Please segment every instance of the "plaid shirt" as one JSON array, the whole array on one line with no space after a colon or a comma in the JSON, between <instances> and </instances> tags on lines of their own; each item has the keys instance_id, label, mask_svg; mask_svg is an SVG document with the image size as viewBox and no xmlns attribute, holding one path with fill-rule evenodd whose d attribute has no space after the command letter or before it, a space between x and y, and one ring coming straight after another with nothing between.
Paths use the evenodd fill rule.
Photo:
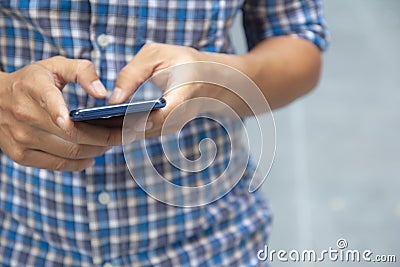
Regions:
<instances>
[{"instance_id":1,"label":"plaid shirt","mask_svg":"<svg viewBox=\"0 0 400 267\"><path fill-rule=\"evenodd\" d=\"M255 170L250 161L243 178L231 192L219 200L200 208L181 208L165 205L148 196L134 181L127 170L121 147L115 147L104 155L96 158L96 166L81 172L58 172L25 167L17 164L0 151L0 266L221 266L257 266L256 252L263 247L268 237L271 214L266 201L259 192L251 194L247 191L249 182ZM13 72L32 62L58 55L74 58L85 58L93 62L106 88L113 88L118 73L146 42L156 42L195 47L199 50L226 53L234 52L228 35L236 13L242 8L247 39L250 48L270 36L291 35L307 39L322 49L327 46L325 25L321 1L315 0L151 0L121 1L99 0L0 0L0 66L4 72ZM135 167L145 173L148 167L142 163L146 148L153 162L165 176L173 176L175 183L197 185L220 175L229 160L229 153L218 153L215 161L210 170L191 175L174 171L162 152L160 140L153 137L145 148L139 145L134 148ZM230 140L218 124L204 118L194 120L186 126L180 135L170 135L166 141L179 141L185 151L197 154L199 137L214 139L219 152L224 150L232 142L240 146L240 130L232 123ZM95 99L89 96L76 84L68 84L62 94L70 108L105 105L107 100ZM155 94L150 90L142 93L141 98L152 98ZM239 160L239 155L231 155Z\"/></svg>"}]
</instances>

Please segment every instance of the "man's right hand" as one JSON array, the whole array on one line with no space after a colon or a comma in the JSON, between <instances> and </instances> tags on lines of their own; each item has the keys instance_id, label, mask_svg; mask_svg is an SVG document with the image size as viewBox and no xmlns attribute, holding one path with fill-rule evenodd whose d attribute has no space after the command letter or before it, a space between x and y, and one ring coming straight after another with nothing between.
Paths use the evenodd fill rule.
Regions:
<instances>
[{"instance_id":1,"label":"man's right hand","mask_svg":"<svg viewBox=\"0 0 400 267\"><path fill-rule=\"evenodd\" d=\"M59 56L33 63L13 73L0 73L0 149L17 163L27 166L62 171L78 171L94 165L94 157L102 155L114 145L122 145L121 129L94 126L86 123L73 123L69 117L69 112L61 92L66 83L70 82L80 84L87 93L96 98L104 98L107 93L99 79L92 63L86 60L70 59Z\"/></svg>"}]
</instances>

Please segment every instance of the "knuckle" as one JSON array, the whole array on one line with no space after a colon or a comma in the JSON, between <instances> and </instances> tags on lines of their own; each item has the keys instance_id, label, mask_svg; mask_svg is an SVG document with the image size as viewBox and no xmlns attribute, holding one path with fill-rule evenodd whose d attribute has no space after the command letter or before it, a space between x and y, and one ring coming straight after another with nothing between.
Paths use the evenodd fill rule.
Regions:
<instances>
[{"instance_id":1,"label":"knuckle","mask_svg":"<svg viewBox=\"0 0 400 267\"><path fill-rule=\"evenodd\" d=\"M48 104L49 99L54 92L54 90L52 89L44 89L41 95L40 96L39 103L42 108L46 108Z\"/></svg>"},{"instance_id":2,"label":"knuckle","mask_svg":"<svg viewBox=\"0 0 400 267\"><path fill-rule=\"evenodd\" d=\"M79 61L82 65L82 66L86 67L90 67L93 66L92 62L90 60L86 59L80 59Z\"/></svg>"},{"instance_id":3,"label":"knuckle","mask_svg":"<svg viewBox=\"0 0 400 267\"><path fill-rule=\"evenodd\" d=\"M82 59L78 61L78 67L80 71L85 70L92 68L93 65L91 61L84 59Z\"/></svg>"},{"instance_id":4,"label":"knuckle","mask_svg":"<svg viewBox=\"0 0 400 267\"><path fill-rule=\"evenodd\" d=\"M135 75L135 76L134 82L135 80L135 84L141 84L143 79L141 76L142 75L136 75L135 74L135 69L129 64L122 68L118 76L118 83L120 87L125 88L129 85L127 84L132 82L132 75Z\"/></svg>"},{"instance_id":5,"label":"knuckle","mask_svg":"<svg viewBox=\"0 0 400 267\"><path fill-rule=\"evenodd\" d=\"M20 144L24 144L25 145L31 143L32 139L31 134L24 130L17 130L13 131L14 136L13 137L16 142Z\"/></svg>"},{"instance_id":6,"label":"knuckle","mask_svg":"<svg viewBox=\"0 0 400 267\"><path fill-rule=\"evenodd\" d=\"M122 143L122 137L120 141L119 138L119 134L115 131L110 130L110 131L107 132L105 143L105 146L110 147L114 146L119 145Z\"/></svg>"},{"instance_id":7,"label":"knuckle","mask_svg":"<svg viewBox=\"0 0 400 267\"><path fill-rule=\"evenodd\" d=\"M162 51L163 45L164 44L154 43L146 43L139 52L136 56L143 57L141 56L146 57L153 58L153 60L157 58L158 54Z\"/></svg>"},{"instance_id":8,"label":"knuckle","mask_svg":"<svg viewBox=\"0 0 400 267\"><path fill-rule=\"evenodd\" d=\"M67 140L71 141L72 142L77 143L78 139L78 129L77 131L76 127L73 127L67 134Z\"/></svg>"},{"instance_id":9,"label":"knuckle","mask_svg":"<svg viewBox=\"0 0 400 267\"><path fill-rule=\"evenodd\" d=\"M159 45L160 44L153 42L149 42L151 43L147 43L142 47L147 50L147 49L150 50L157 49Z\"/></svg>"},{"instance_id":10,"label":"knuckle","mask_svg":"<svg viewBox=\"0 0 400 267\"><path fill-rule=\"evenodd\" d=\"M127 78L129 77L129 73L131 72L131 68L129 64L125 66L121 69L121 70L119 74L120 77Z\"/></svg>"},{"instance_id":11,"label":"knuckle","mask_svg":"<svg viewBox=\"0 0 400 267\"><path fill-rule=\"evenodd\" d=\"M18 79L13 82L11 87L14 92L20 92L25 90L26 89L25 85L25 80L23 79Z\"/></svg>"},{"instance_id":12,"label":"knuckle","mask_svg":"<svg viewBox=\"0 0 400 267\"><path fill-rule=\"evenodd\" d=\"M17 163L24 165L26 160L26 152L24 148L17 146L13 148L10 154L11 158Z\"/></svg>"},{"instance_id":13,"label":"knuckle","mask_svg":"<svg viewBox=\"0 0 400 267\"><path fill-rule=\"evenodd\" d=\"M66 57L60 55L56 55L58 56L55 56L48 60L61 61L62 61L66 59Z\"/></svg>"},{"instance_id":14,"label":"knuckle","mask_svg":"<svg viewBox=\"0 0 400 267\"><path fill-rule=\"evenodd\" d=\"M75 61L75 65L76 64L74 69L76 70L76 78L75 82L77 83L81 83L87 76L88 74L92 75L91 74L95 73L95 69L93 63L90 61L85 59L82 59Z\"/></svg>"},{"instance_id":15,"label":"knuckle","mask_svg":"<svg viewBox=\"0 0 400 267\"><path fill-rule=\"evenodd\" d=\"M114 136L113 138L113 134L110 130L107 134L106 141L106 146L109 146L113 144Z\"/></svg>"},{"instance_id":16,"label":"knuckle","mask_svg":"<svg viewBox=\"0 0 400 267\"><path fill-rule=\"evenodd\" d=\"M139 75L136 80L136 82L135 80L136 84L140 85L144 83L146 80L145 76L144 78L143 75Z\"/></svg>"},{"instance_id":17,"label":"knuckle","mask_svg":"<svg viewBox=\"0 0 400 267\"><path fill-rule=\"evenodd\" d=\"M192 61L196 61L201 60L201 59L198 52L195 48L189 47L185 47L185 53L182 53L181 56L183 61L187 61L191 62Z\"/></svg>"},{"instance_id":18,"label":"knuckle","mask_svg":"<svg viewBox=\"0 0 400 267\"><path fill-rule=\"evenodd\" d=\"M26 78L29 76L27 75L23 75L25 76L21 78L17 77L17 78L13 83L11 88L14 94L19 93L23 93L27 92L30 88L31 87L31 83L30 79Z\"/></svg>"},{"instance_id":19,"label":"knuckle","mask_svg":"<svg viewBox=\"0 0 400 267\"><path fill-rule=\"evenodd\" d=\"M14 117L19 121L27 121L32 119L32 115L31 114L25 107L21 105L18 105L14 107L13 112Z\"/></svg>"},{"instance_id":20,"label":"knuckle","mask_svg":"<svg viewBox=\"0 0 400 267\"><path fill-rule=\"evenodd\" d=\"M76 159L80 157L82 153L82 146L77 144L76 144L69 146L69 148L67 154L68 157L74 159Z\"/></svg>"}]
</instances>

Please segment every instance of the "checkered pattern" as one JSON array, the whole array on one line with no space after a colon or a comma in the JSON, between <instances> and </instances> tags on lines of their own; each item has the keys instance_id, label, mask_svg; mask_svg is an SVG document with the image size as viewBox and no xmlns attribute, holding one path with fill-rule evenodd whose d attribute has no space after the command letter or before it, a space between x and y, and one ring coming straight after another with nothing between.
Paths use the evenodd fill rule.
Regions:
<instances>
[{"instance_id":1,"label":"checkered pattern","mask_svg":"<svg viewBox=\"0 0 400 267\"><path fill-rule=\"evenodd\" d=\"M56 172L20 166L0 151L0 266L100 266L107 263L117 266L257 266L256 252L263 247L268 237L271 215L266 201L260 193L248 194L247 187L255 170L250 162L242 180L227 196L202 208L177 208L160 203L147 195L134 181L127 170L121 147L115 147L103 156L96 158L96 165L82 172ZM74 58L84 58L93 61L106 88L113 88L118 72L146 42L159 42L193 47L199 50L229 53L233 52L229 37L230 28L235 15L243 7L246 33L250 48L267 37L279 35L292 35L307 39L322 49L327 45L325 24L320 1L316 0L207 0L137 0L133 1L89 0L0 0L0 67L7 72L12 72L34 61L58 55ZM141 160L147 151L157 169L166 177L172 177L177 184L198 185L219 176L227 165L229 153L218 153L215 163L209 169L197 174L190 174L175 170L163 155L159 138L150 139L147 146L136 145L132 151L136 168L146 173L148 166ZM226 151L231 143L240 144L239 134L233 134L233 139L229 140L227 133L211 120L197 119L186 126L180 135L170 135L165 142L179 142L188 155L198 155L199 138L208 138L215 140L218 151ZM62 91L70 108L105 105L105 101L88 96L78 85L70 84ZM97 200L103 191L110 195L110 204L104 205ZM150 90L138 92L138 98L153 98L157 93ZM97 39L102 33L108 36L108 46L100 46ZM232 121L232 133L239 130ZM236 155L231 155L237 160L242 160Z\"/></svg>"}]
</instances>

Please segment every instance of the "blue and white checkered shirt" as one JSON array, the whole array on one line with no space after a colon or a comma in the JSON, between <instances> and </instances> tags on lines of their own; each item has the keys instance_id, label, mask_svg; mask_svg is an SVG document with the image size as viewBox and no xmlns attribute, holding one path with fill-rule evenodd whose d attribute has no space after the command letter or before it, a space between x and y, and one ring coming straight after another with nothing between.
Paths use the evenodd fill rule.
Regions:
<instances>
[{"instance_id":1,"label":"blue and white checkered shirt","mask_svg":"<svg viewBox=\"0 0 400 267\"><path fill-rule=\"evenodd\" d=\"M200 208L179 208L160 203L149 196L134 182L127 169L121 147L115 147L104 155L96 158L96 166L81 172L58 172L20 166L0 151L0 266L99 266L107 264L111 266L254 266L258 264L256 253L267 241L271 219L271 213L266 201L258 192L249 194L248 185L254 171L251 163L238 185L227 196ZM294 35L308 40L323 49L327 46L326 29L320 0L134 0L130 1L90 0L0 0L0 68L6 72L13 72L32 62L58 55L70 58L84 58L93 62L106 88L113 88L118 73L146 42L155 42L194 47L199 50L226 53L233 53L229 33L234 17L242 7L244 14L244 26L250 48L266 38L279 35ZM189 123L179 135L171 135L170 140L177 139L186 151L197 154L199 137L212 138L222 152L230 142L241 142L234 136L230 141L220 125L203 118ZM228 160L228 153L218 153L211 170L188 177L182 172L175 172L163 155L159 138L153 138L147 147L153 162L164 175L172 175L178 184L187 179L191 185L200 184L222 172ZM69 108L105 105L107 100L91 98L78 85L70 84L62 91ZM141 163L146 149L138 145L135 149L135 167L145 170L149 167ZM236 131L233 123L232 132Z\"/></svg>"}]
</instances>

